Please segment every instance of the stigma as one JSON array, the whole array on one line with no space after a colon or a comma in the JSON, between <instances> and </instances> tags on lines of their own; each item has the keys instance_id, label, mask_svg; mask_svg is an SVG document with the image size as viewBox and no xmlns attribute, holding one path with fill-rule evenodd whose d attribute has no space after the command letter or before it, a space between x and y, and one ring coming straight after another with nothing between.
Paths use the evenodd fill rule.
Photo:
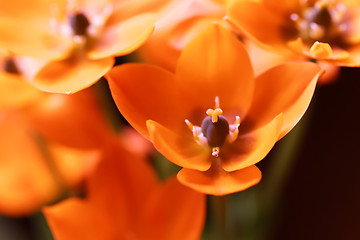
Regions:
<instances>
[{"instance_id":1,"label":"stigma","mask_svg":"<svg viewBox=\"0 0 360 240\"><path fill-rule=\"evenodd\" d=\"M229 124L227 119L222 114L224 113L220 107L219 97L215 97L215 105L214 109L208 109L206 112L207 116L203 120L201 126L197 126L193 125L190 121L186 119L185 122L190 130L192 131L194 139L198 144L211 147L211 154L215 157L219 157L221 147L227 142L230 143L234 142L237 138L239 133L240 117L236 115L234 124Z\"/></svg>"}]
</instances>

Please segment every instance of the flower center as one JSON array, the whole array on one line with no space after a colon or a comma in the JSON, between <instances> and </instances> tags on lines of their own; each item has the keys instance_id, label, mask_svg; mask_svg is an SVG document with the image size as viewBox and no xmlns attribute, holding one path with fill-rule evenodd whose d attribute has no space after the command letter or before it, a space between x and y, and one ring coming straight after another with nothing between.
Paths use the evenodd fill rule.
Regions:
<instances>
[{"instance_id":1,"label":"flower center","mask_svg":"<svg viewBox=\"0 0 360 240\"><path fill-rule=\"evenodd\" d=\"M290 15L290 19L294 22L298 31L299 35L305 43L311 44L315 41L326 42L331 44L342 45L344 44L343 38L344 34L348 29L346 18L347 9L344 5L333 0L318 0L313 6L309 6L308 1L301 1L301 9L300 13L294 13Z\"/></svg>"},{"instance_id":2,"label":"flower center","mask_svg":"<svg viewBox=\"0 0 360 240\"><path fill-rule=\"evenodd\" d=\"M221 110L218 96L215 99L215 109L208 109L206 112L207 115L202 122L201 127L193 125L190 121L186 119L185 122L189 128L193 133L194 138L196 142L202 145L209 145L212 149L212 156L219 157L220 149L225 143L227 141L231 143L237 139L239 131L238 129L240 124L240 117L236 116L235 123L230 125L229 124L226 118L222 115L223 111Z\"/></svg>"},{"instance_id":3,"label":"flower center","mask_svg":"<svg viewBox=\"0 0 360 240\"><path fill-rule=\"evenodd\" d=\"M13 59L11 58L7 58L5 62L4 61L3 69L5 72L15 74L19 74L20 72L15 63Z\"/></svg>"},{"instance_id":4,"label":"flower center","mask_svg":"<svg viewBox=\"0 0 360 240\"><path fill-rule=\"evenodd\" d=\"M74 35L79 36L86 36L87 34L87 30L90 24L89 20L87 18L83 13L79 12L70 16L70 24L73 31Z\"/></svg>"}]
</instances>

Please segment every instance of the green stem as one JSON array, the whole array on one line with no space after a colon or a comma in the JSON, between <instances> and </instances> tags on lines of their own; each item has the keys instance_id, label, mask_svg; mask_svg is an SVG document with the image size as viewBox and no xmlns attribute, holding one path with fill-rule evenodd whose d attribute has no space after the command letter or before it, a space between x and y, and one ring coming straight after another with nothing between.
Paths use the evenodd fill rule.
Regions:
<instances>
[{"instance_id":1,"label":"green stem","mask_svg":"<svg viewBox=\"0 0 360 240\"><path fill-rule=\"evenodd\" d=\"M227 200L225 196L209 196L209 201L211 209L211 216L212 220L211 222L213 233L214 240L228 240L229 238L229 234L227 226Z\"/></svg>"},{"instance_id":2,"label":"green stem","mask_svg":"<svg viewBox=\"0 0 360 240\"><path fill-rule=\"evenodd\" d=\"M300 150L306 134L310 120L311 112L309 108L308 112L292 131L280 142L277 151L272 159L272 165L268 172L267 177L262 180L260 187L257 192L258 206L258 212L262 213L258 221L260 230L258 229L259 234L257 239L262 239L267 235L274 224L274 219L279 208L279 202L284 188L294 166L296 162L298 154Z\"/></svg>"}]
</instances>

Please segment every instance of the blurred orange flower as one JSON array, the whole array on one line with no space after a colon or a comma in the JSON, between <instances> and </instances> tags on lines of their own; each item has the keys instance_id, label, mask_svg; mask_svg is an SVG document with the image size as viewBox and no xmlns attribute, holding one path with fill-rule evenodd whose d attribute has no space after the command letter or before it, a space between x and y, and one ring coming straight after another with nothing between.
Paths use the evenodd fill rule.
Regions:
<instances>
[{"instance_id":1,"label":"blurred orange flower","mask_svg":"<svg viewBox=\"0 0 360 240\"><path fill-rule=\"evenodd\" d=\"M147 163L144 158L139 155L133 155L120 145L109 147L95 173L88 180L88 191L84 199L76 198L71 198L50 207L45 207L43 211L55 238L60 240L64 239L142 239L152 240L200 239L205 217L205 196L184 186L177 182L176 178L170 178L164 183L158 183L155 173Z\"/></svg>"},{"instance_id":2,"label":"blurred orange flower","mask_svg":"<svg viewBox=\"0 0 360 240\"><path fill-rule=\"evenodd\" d=\"M237 1L230 9L227 15L230 23L246 33L260 44L275 51L280 53L324 62L340 66L360 66L360 30L359 26L360 20L360 6L357 1L337 0L313 0L309 1L295 0L278 1L266 0L259 1Z\"/></svg>"},{"instance_id":3,"label":"blurred orange flower","mask_svg":"<svg viewBox=\"0 0 360 240\"><path fill-rule=\"evenodd\" d=\"M77 2L69 1L67 5L65 0L36 0L34 5L28 8L28 12L24 15L23 6L18 6L24 2L24 6L29 5L25 0L12 5L5 1L0 2L7 11L2 10L5 14L0 17L0 45L8 50L17 54L50 60L32 79L32 83L41 90L62 93L73 93L89 86L95 82L107 72L114 65L114 56L120 56L130 53L140 46L148 37L154 29L155 15L151 13L144 13L145 10L140 7L134 7L139 2L129 1L101 1L85 0Z\"/></svg>"},{"instance_id":4,"label":"blurred orange flower","mask_svg":"<svg viewBox=\"0 0 360 240\"><path fill-rule=\"evenodd\" d=\"M159 65L171 71L174 71L176 67L177 61L183 48L193 39L208 26L215 21L221 22L226 12L226 8L232 0L231 1L213 0L176 0L168 3L158 10L158 18L155 31L146 42L137 52L141 59L147 62Z\"/></svg>"},{"instance_id":5,"label":"blurred orange flower","mask_svg":"<svg viewBox=\"0 0 360 240\"><path fill-rule=\"evenodd\" d=\"M105 128L106 122L97 106L91 91L87 90L70 96L45 94L37 101L33 101L32 104L20 105L16 108L8 106L0 111L0 210L1 214L13 216L22 216L31 214L40 209L43 205L54 201L63 194L80 190L85 177L90 174L100 158L100 149L110 135L109 130Z\"/></svg>"},{"instance_id":6,"label":"blurred orange flower","mask_svg":"<svg viewBox=\"0 0 360 240\"><path fill-rule=\"evenodd\" d=\"M0 49L0 110L12 108L19 108L24 107L33 103L40 100L45 94L32 86L28 83L27 79L27 75L31 75L31 71L38 69L40 65L33 62L33 65L24 64L25 59L22 57L12 55Z\"/></svg>"},{"instance_id":7,"label":"blurred orange flower","mask_svg":"<svg viewBox=\"0 0 360 240\"><path fill-rule=\"evenodd\" d=\"M184 184L204 193L222 195L243 190L257 183L261 177L261 172L254 164L261 160L271 149L278 139L285 135L299 120L305 111L311 99L320 70L317 65L310 63L289 63L270 69L255 79L249 58L241 42L232 34L219 25L213 24L187 45L180 56L175 75L161 68L146 64L126 64L114 68L106 75L115 101L120 111L135 129L152 141L154 145L164 156L177 165L184 167L178 174L178 179Z\"/></svg>"}]
</instances>

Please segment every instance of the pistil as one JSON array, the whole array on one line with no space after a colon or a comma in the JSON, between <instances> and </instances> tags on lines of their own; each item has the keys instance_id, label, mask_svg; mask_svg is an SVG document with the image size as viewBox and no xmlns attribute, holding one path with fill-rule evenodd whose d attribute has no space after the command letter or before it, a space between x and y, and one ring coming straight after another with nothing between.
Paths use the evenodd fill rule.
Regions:
<instances>
[{"instance_id":1,"label":"pistil","mask_svg":"<svg viewBox=\"0 0 360 240\"><path fill-rule=\"evenodd\" d=\"M223 112L220 106L219 98L217 96L215 99L215 109L208 109L206 112L207 115L202 122L201 127L193 125L190 121L186 119L185 122L190 130L193 132L194 139L198 144L210 146L212 152L212 156L219 157L221 147L227 142L232 143L237 139L239 131L240 121L240 117L236 115L236 119L234 124L229 125L227 119L223 116Z\"/></svg>"},{"instance_id":2,"label":"pistil","mask_svg":"<svg viewBox=\"0 0 360 240\"><path fill-rule=\"evenodd\" d=\"M17 67L13 59L12 58L8 58L4 63L3 68L4 71L8 73L17 74L21 73L20 72Z\"/></svg>"}]
</instances>

